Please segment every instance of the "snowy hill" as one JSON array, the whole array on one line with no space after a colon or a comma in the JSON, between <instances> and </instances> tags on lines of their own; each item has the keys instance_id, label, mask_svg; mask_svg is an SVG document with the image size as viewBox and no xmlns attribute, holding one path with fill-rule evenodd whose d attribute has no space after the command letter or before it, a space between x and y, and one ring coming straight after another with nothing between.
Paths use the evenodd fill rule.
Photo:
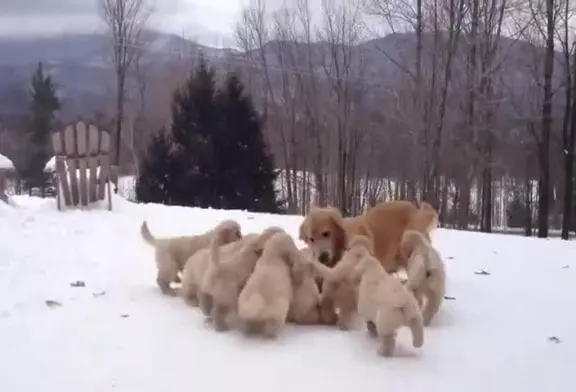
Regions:
<instances>
[{"instance_id":1,"label":"snowy hill","mask_svg":"<svg viewBox=\"0 0 576 392\"><path fill-rule=\"evenodd\" d=\"M336 328L289 326L277 341L248 340L235 332L217 334L205 323L199 311L185 305L180 299L162 296L156 286L153 252L139 237L139 224L146 218L154 234L167 235L202 232L226 217L237 219L245 232L258 231L270 225L280 225L296 237L301 217L132 204L115 197L114 211L101 210L57 212L54 201L14 196L18 209L0 204L0 383L2 390L14 392L51 391L230 391L384 391L435 391L456 392L576 390L576 380L572 373L576 367L576 243L440 230L436 231L434 241L447 262L449 296L436 320L426 331L424 348L413 350L406 330L399 337L398 356L386 359L377 356L374 344L364 330L344 332ZM490 274L475 274L482 269Z\"/></svg>"}]
</instances>

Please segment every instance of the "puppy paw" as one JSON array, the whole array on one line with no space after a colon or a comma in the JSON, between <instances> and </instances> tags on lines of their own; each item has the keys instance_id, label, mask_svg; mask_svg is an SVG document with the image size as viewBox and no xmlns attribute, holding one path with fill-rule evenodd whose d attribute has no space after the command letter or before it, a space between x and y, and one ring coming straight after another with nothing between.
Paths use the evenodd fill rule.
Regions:
<instances>
[{"instance_id":1,"label":"puppy paw","mask_svg":"<svg viewBox=\"0 0 576 392\"><path fill-rule=\"evenodd\" d=\"M165 295L173 297L176 297L178 294L174 288L168 287L163 287L165 288L161 288L161 292Z\"/></svg>"},{"instance_id":2,"label":"puppy paw","mask_svg":"<svg viewBox=\"0 0 576 392\"><path fill-rule=\"evenodd\" d=\"M350 325L349 327L348 322L343 321L339 320L337 323L338 328L342 331L346 331L350 330Z\"/></svg>"},{"instance_id":3,"label":"puppy paw","mask_svg":"<svg viewBox=\"0 0 576 392\"><path fill-rule=\"evenodd\" d=\"M199 306L199 302L197 298L193 297L185 297L185 301L187 305L194 307L198 307Z\"/></svg>"},{"instance_id":4,"label":"puppy paw","mask_svg":"<svg viewBox=\"0 0 576 392\"><path fill-rule=\"evenodd\" d=\"M376 326L373 321L367 321L366 324L367 329L370 335L374 337L378 336L378 334Z\"/></svg>"}]
</instances>

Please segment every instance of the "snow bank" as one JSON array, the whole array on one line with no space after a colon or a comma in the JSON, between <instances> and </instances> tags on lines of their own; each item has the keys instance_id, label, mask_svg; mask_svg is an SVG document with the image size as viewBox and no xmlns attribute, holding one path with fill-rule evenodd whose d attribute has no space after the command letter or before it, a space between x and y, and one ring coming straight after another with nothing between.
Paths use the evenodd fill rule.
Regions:
<instances>
[{"instance_id":1,"label":"snow bank","mask_svg":"<svg viewBox=\"0 0 576 392\"><path fill-rule=\"evenodd\" d=\"M7 157L1 154L0 155L0 170L15 170L15 167L12 161Z\"/></svg>"}]
</instances>

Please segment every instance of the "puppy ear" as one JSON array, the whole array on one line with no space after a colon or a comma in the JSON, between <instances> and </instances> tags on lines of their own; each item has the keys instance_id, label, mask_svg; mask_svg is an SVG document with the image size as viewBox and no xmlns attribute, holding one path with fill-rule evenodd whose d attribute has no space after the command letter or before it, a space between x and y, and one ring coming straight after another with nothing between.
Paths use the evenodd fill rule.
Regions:
<instances>
[{"instance_id":1,"label":"puppy ear","mask_svg":"<svg viewBox=\"0 0 576 392\"><path fill-rule=\"evenodd\" d=\"M293 284L297 286L301 285L305 279L307 275L307 271L310 267L308 265L309 263L300 252L291 252L289 259L289 264L290 272Z\"/></svg>"},{"instance_id":2,"label":"puppy ear","mask_svg":"<svg viewBox=\"0 0 576 392\"><path fill-rule=\"evenodd\" d=\"M299 228L299 239L307 243L307 239L309 236L309 228L308 217L305 217Z\"/></svg>"},{"instance_id":3,"label":"puppy ear","mask_svg":"<svg viewBox=\"0 0 576 392\"><path fill-rule=\"evenodd\" d=\"M332 240L333 254L334 260L339 261L342 257L346 249L348 244L348 240L346 232L343 226L343 219L340 213L331 215L332 225L333 230L332 231L333 235Z\"/></svg>"}]
</instances>

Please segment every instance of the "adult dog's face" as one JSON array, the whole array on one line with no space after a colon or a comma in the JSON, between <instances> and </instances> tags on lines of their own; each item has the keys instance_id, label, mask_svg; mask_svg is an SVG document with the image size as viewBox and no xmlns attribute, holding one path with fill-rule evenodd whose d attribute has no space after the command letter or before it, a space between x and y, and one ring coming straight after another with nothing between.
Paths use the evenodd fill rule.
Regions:
<instances>
[{"instance_id":1,"label":"adult dog's face","mask_svg":"<svg viewBox=\"0 0 576 392\"><path fill-rule=\"evenodd\" d=\"M343 227L343 219L341 214L336 208L314 208L309 213L301 224L299 238L306 243L316 259L321 263L327 266L332 267L339 261L346 246L346 234Z\"/></svg>"}]
</instances>

